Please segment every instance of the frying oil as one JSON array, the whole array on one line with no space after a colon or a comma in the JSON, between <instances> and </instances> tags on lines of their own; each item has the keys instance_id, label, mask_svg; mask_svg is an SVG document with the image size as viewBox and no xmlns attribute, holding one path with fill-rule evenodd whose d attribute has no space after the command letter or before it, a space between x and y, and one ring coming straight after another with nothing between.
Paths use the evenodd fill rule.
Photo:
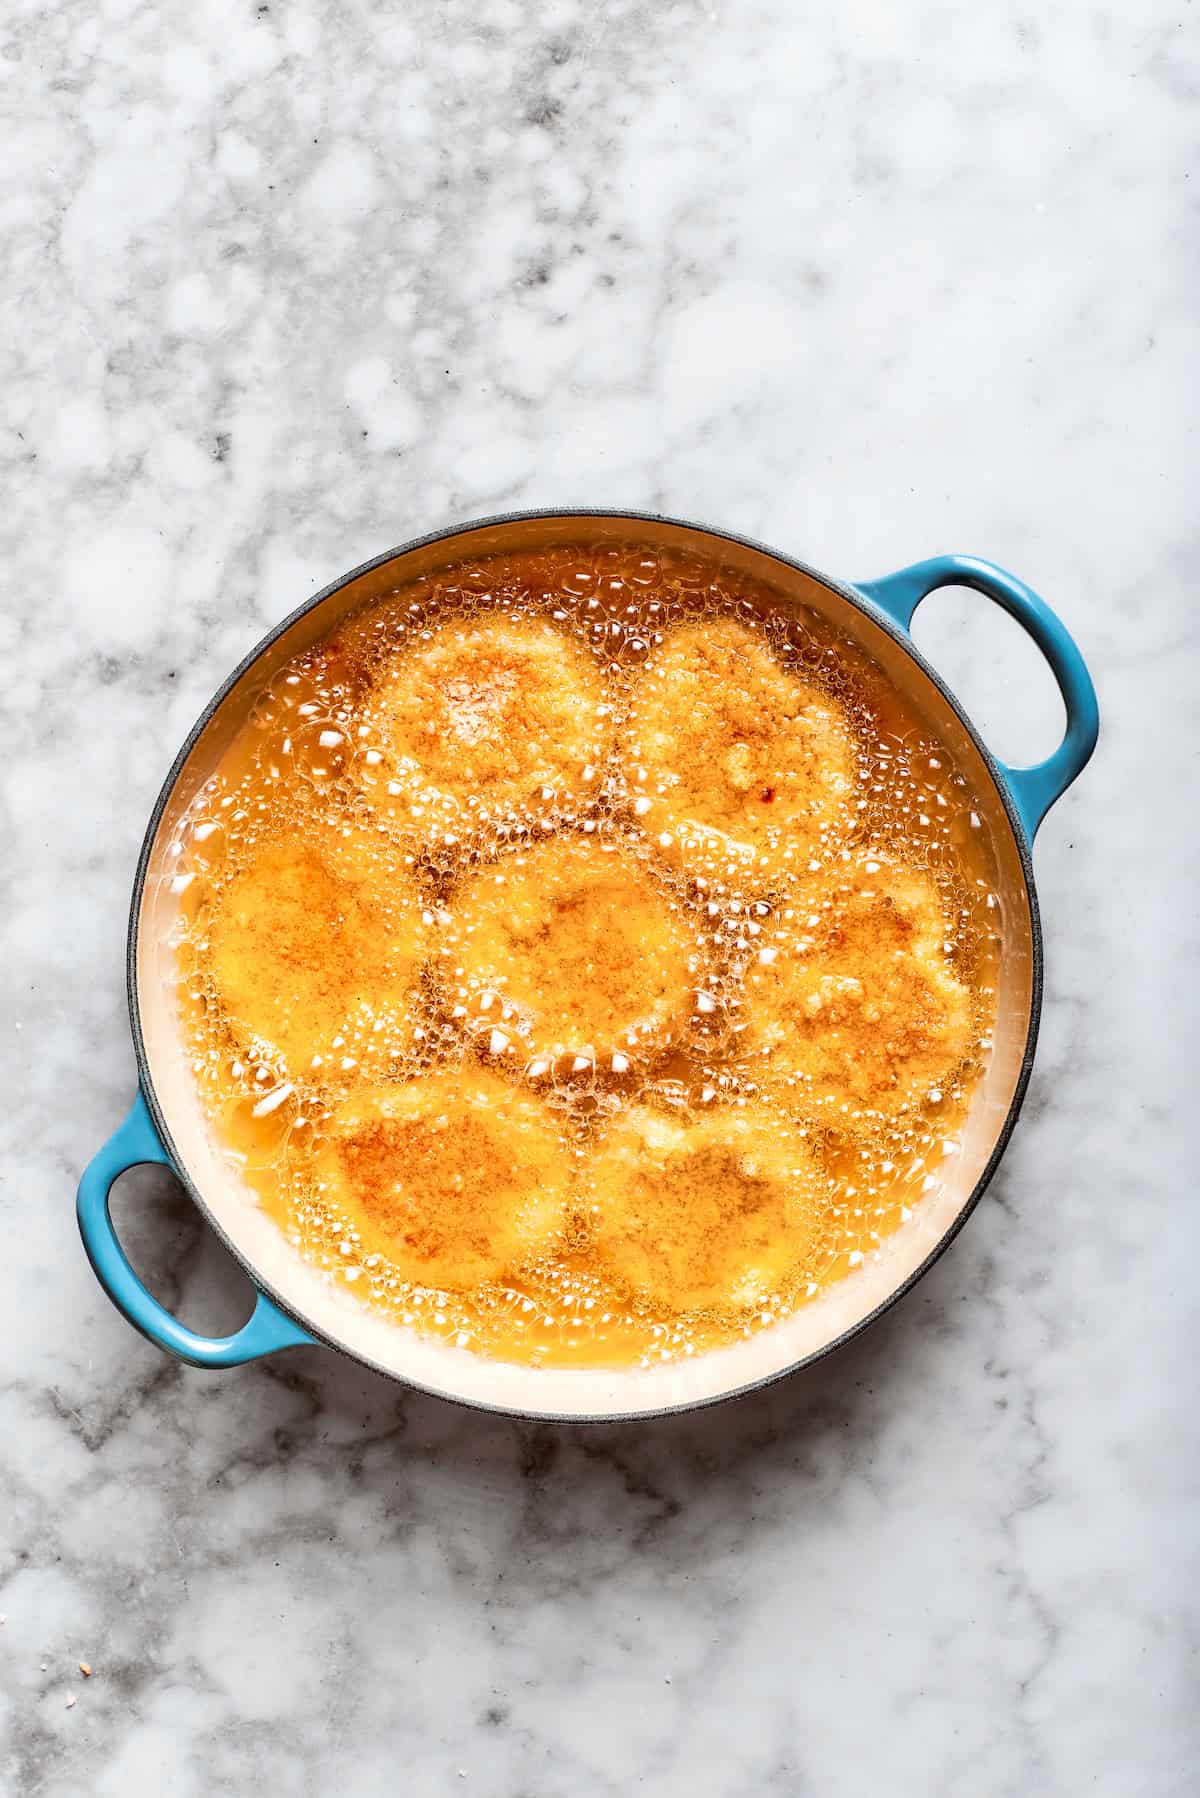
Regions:
<instances>
[{"instance_id":1,"label":"frying oil","mask_svg":"<svg viewBox=\"0 0 1200 1798\"><path fill-rule=\"evenodd\" d=\"M256 698L248 722L191 807L171 848L179 906L172 930L179 1006L202 1099L228 1155L301 1255L332 1281L399 1322L494 1358L552 1366L641 1364L688 1355L769 1327L872 1259L946 1175L990 1042L998 948L994 872L974 797L948 752L867 659L820 620L739 573L696 557L625 544L562 547L459 564L414 581L356 614L278 672ZM942 902L946 963L971 994L971 1042L945 1082L897 1115L847 1121L835 1109L808 1114L744 1043L745 971L763 951L785 956L821 912L847 865L868 856L926 877ZM387 1240L340 1207L314 1173L334 1117L358 1090L419 1080L450 1066L467 1082L484 1066L539 1095L575 1167L579 1197L552 1246L513 1275L456 1292L418 1285L389 1257ZM713 839L701 861L680 857L670 832L644 829L646 773L630 759L626 725L648 662L675 627L735 620L846 718L854 765L853 787L800 867L754 868ZM423 646L447 621L549 620L575 643L601 683L610 735L584 792L524 812L478 813L428 832L384 817L373 801L371 699L382 671ZM528 1041L497 995L465 985L452 928L456 895L476 871L548 839L618 846L691 935L697 965L685 1025L648 1055L591 1042L559 1055ZM721 1108L765 1108L818 1162L824 1182L819 1226L798 1236L796 1255L768 1291L688 1311L628 1289L592 1251L588 1220L589 1174L606 1127L636 1104L685 1120ZM368 1008L348 1019L317 1065L298 1066L232 1016L213 967L223 894L273 846L318 841L326 834L346 844L381 931L418 933L408 998L381 1022Z\"/></svg>"}]
</instances>

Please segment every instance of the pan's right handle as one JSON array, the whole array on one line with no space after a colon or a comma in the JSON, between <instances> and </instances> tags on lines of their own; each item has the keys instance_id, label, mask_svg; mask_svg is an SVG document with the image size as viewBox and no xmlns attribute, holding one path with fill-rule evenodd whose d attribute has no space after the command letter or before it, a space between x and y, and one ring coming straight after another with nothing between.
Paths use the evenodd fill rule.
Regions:
<instances>
[{"instance_id":1,"label":"pan's right handle","mask_svg":"<svg viewBox=\"0 0 1200 1798\"><path fill-rule=\"evenodd\" d=\"M137 1165L151 1163L172 1167L140 1090L128 1117L87 1166L78 1188L77 1215L84 1246L100 1284L127 1320L156 1346L199 1368L224 1368L243 1364L286 1347L313 1344L314 1338L259 1290L254 1309L246 1324L226 1338L206 1338L181 1323L154 1298L135 1273L118 1240L110 1213L110 1190L120 1174Z\"/></svg>"},{"instance_id":2,"label":"pan's right handle","mask_svg":"<svg viewBox=\"0 0 1200 1798\"><path fill-rule=\"evenodd\" d=\"M1030 844L1050 807L1075 780L1092 755L1098 736L1099 723L1096 690L1080 651L1063 623L1041 598L1016 577L991 562L964 555L946 555L922 561L881 579L859 583L857 587L907 635L917 606L934 590L951 584L973 588L1000 605L1021 625L1042 651L1056 679L1066 708L1067 730L1059 748L1045 760L1030 767L1014 768L998 764Z\"/></svg>"}]
</instances>

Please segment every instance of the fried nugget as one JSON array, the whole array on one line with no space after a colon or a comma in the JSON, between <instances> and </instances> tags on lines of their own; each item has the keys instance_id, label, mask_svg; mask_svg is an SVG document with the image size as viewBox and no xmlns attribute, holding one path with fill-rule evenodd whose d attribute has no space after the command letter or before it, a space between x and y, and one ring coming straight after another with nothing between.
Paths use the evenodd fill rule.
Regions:
<instances>
[{"instance_id":1,"label":"fried nugget","mask_svg":"<svg viewBox=\"0 0 1200 1798\"><path fill-rule=\"evenodd\" d=\"M321 825L306 835L269 838L218 892L207 920L207 965L221 1010L239 1038L261 1044L297 1079L308 1074L318 1059L363 1058L365 1049L381 1045L403 1017L428 946L422 901L414 882L386 840L354 829Z\"/></svg>"},{"instance_id":2,"label":"fried nugget","mask_svg":"<svg viewBox=\"0 0 1200 1798\"><path fill-rule=\"evenodd\" d=\"M455 1070L400 1086L379 1087L350 1099L328 1124L328 1139L315 1160L315 1174L323 1196L354 1223L366 1248L384 1253L406 1279L447 1290L466 1290L515 1272L550 1244L561 1228L572 1168L571 1153L548 1109L530 1093L481 1070Z\"/></svg>"},{"instance_id":3,"label":"fried nugget","mask_svg":"<svg viewBox=\"0 0 1200 1798\"><path fill-rule=\"evenodd\" d=\"M634 786L634 807L648 832L669 836L687 861L717 865L723 855L742 861L803 866L836 828L847 825L854 784L854 747L847 719L836 700L784 669L761 636L737 621L726 619L685 624L670 633L644 667L630 718L629 754L634 767L643 777Z\"/></svg>"},{"instance_id":4,"label":"fried nugget","mask_svg":"<svg viewBox=\"0 0 1200 1798\"><path fill-rule=\"evenodd\" d=\"M360 783L375 810L393 826L429 838L460 833L471 825L519 822L528 815L563 817L587 808L600 790L609 744L608 713L603 678L587 651L543 618L514 619L496 613L443 623L421 642L384 662L365 700L357 769Z\"/></svg>"},{"instance_id":5,"label":"fried nugget","mask_svg":"<svg viewBox=\"0 0 1200 1798\"><path fill-rule=\"evenodd\" d=\"M803 1106L828 1115L845 1107L893 1116L918 1104L952 1074L969 1049L973 1035L970 996L946 954L947 921L936 887L919 873L875 859L860 863L851 882L834 892L826 906L799 925L799 934L766 953L746 974L745 1043L753 1060L769 1075L787 1080Z\"/></svg>"},{"instance_id":6,"label":"fried nugget","mask_svg":"<svg viewBox=\"0 0 1200 1798\"><path fill-rule=\"evenodd\" d=\"M820 1233L827 1184L807 1146L765 1106L720 1107L695 1117L673 1116L650 1106L636 1105L619 1117L603 1137L590 1170L590 1219L597 1253L621 1287L656 1304L680 1312L714 1306L742 1306L758 1302L806 1257Z\"/></svg>"},{"instance_id":7,"label":"fried nugget","mask_svg":"<svg viewBox=\"0 0 1200 1798\"><path fill-rule=\"evenodd\" d=\"M704 968L697 922L639 855L638 846L572 833L508 855L469 878L449 904L448 938L460 982L459 1001L470 1016L499 1027L506 1040L514 1035L529 1053L550 1056L572 1053L638 1056L665 1045L691 1015Z\"/></svg>"}]
</instances>

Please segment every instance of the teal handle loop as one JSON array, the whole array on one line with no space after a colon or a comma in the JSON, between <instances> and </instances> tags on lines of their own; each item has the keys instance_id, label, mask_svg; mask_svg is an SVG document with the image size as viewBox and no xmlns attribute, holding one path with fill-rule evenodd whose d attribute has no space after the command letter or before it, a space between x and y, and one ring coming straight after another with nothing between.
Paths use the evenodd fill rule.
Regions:
<instances>
[{"instance_id":1,"label":"teal handle loop","mask_svg":"<svg viewBox=\"0 0 1200 1798\"><path fill-rule=\"evenodd\" d=\"M286 1347L310 1344L315 1340L260 1291L251 1317L239 1330L224 1338L207 1338L181 1324L149 1292L133 1270L117 1238L110 1213L110 1190L119 1175L136 1165L151 1163L171 1167L170 1159L162 1145L140 1090L129 1115L89 1164L79 1183L76 1214L84 1246L100 1284L123 1316L151 1342L193 1366L216 1369L241 1365Z\"/></svg>"},{"instance_id":2,"label":"teal handle loop","mask_svg":"<svg viewBox=\"0 0 1200 1798\"><path fill-rule=\"evenodd\" d=\"M1059 748L1043 762L1020 769L998 764L1030 844L1047 812L1078 776L1092 755L1100 727L1095 687L1078 647L1062 622L1037 594L1014 576L992 563L966 555L946 555L925 560L877 580L858 583L858 589L907 634L917 607L934 590L949 585L969 586L1000 605L1021 625L1042 651L1056 680L1066 708L1067 729Z\"/></svg>"}]
</instances>

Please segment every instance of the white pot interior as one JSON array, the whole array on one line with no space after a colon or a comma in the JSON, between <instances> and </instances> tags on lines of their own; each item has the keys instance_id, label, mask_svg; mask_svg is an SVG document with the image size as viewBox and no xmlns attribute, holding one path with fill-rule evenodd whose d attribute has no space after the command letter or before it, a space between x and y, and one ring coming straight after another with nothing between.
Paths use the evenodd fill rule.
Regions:
<instances>
[{"instance_id":1,"label":"white pot interior","mask_svg":"<svg viewBox=\"0 0 1200 1798\"><path fill-rule=\"evenodd\" d=\"M397 1378L455 1399L530 1415L574 1418L645 1414L709 1401L770 1378L807 1360L865 1321L919 1270L961 1218L995 1150L1021 1082L1033 1002L1033 930L1026 878L1014 833L990 770L953 708L893 637L819 579L761 551L692 527L638 518L581 515L499 520L418 546L344 584L288 626L238 678L193 744L166 799L149 850L135 933L135 1000L146 1064L147 1093L163 1122L171 1151L221 1234L263 1287L320 1336ZM422 1337L376 1314L325 1280L299 1257L224 1156L199 1102L175 1015L166 928L176 907L164 852L196 790L211 776L258 689L283 663L368 599L382 596L417 573L478 555L522 547L616 539L692 549L745 571L775 588L782 602L803 604L828 618L878 664L947 746L974 788L995 864L1002 944L997 1023L991 1062L975 1094L959 1154L948 1162L943 1179L878 1255L793 1316L735 1346L646 1369L537 1369L494 1361Z\"/></svg>"}]
</instances>

